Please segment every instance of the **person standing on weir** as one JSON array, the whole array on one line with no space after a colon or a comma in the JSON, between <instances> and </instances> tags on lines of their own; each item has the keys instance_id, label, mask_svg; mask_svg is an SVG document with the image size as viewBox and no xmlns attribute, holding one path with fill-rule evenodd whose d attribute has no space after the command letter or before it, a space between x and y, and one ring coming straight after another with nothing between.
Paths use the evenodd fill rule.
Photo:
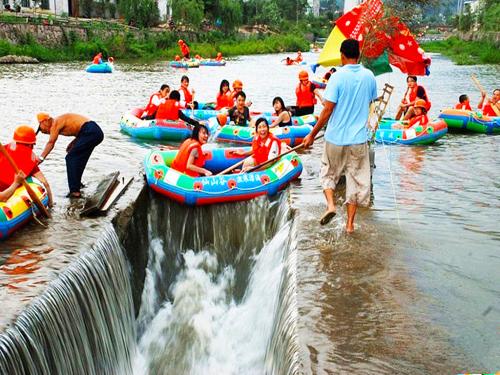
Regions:
<instances>
[{"instance_id":1,"label":"person standing on weir","mask_svg":"<svg viewBox=\"0 0 500 375\"><path fill-rule=\"evenodd\" d=\"M315 126L309 135L305 137L303 142L305 149L313 145L316 134L328 123L325 133L325 144L321 161L322 165L320 175L321 183L327 203L327 208L320 220L321 225L328 224L336 214L334 194L338 182L341 176L345 174L346 178L346 193L347 215L346 232L351 234L354 230L354 218L358 206L368 206L370 197L370 174L369 151L367 140L368 136L366 126L369 114L369 106L377 97L377 90L376 81L373 73L357 62L360 56L359 41L352 39L346 39L341 45L340 49L342 66L330 79L323 96L324 100L324 107Z\"/></svg>"}]
</instances>

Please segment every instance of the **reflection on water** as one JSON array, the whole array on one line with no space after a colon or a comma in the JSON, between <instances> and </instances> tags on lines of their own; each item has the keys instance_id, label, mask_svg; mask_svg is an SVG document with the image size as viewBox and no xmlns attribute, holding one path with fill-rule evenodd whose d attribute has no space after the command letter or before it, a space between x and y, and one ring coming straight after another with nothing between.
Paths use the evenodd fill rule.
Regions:
<instances>
[{"instance_id":1,"label":"reflection on water","mask_svg":"<svg viewBox=\"0 0 500 375\"><path fill-rule=\"evenodd\" d=\"M411 373L494 371L500 362L498 323L500 319L500 259L497 249L499 245L500 172L497 165L500 137L449 134L434 145L421 147L376 146L376 169L374 175L374 203L372 209L359 211L355 235L347 238L343 232L345 209L341 206L332 226L319 228L317 221L324 208L318 177L321 142L303 155L304 172L300 181L292 184L289 199L297 210L296 228L298 247L296 283L301 370L306 373ZM105 131L105 140L94 152L83 178L91 192L100 177L114 170L135 172L148 149L157 144L132 141L118 130L120 115L131 108L145 104L150 95L164 82L176 87L185 72L168 70L165 62L150 64L119 64L112 75L84 74L85 63L0 66L0 110L5 120L0 130L0 139L5 142L19 123L34 123L34 114L42 109L56 115L69 111L85 114L98 122ZM79 254L80 249L99 237L102 224L99 220L79 220L75 213L77 206L68 204L64 155L65 147L70 140L61 138L42 168L56 192L54 216L47 230L32 224L1 245L2 273L1 303L9 299L14 306L22 306L37 293L37 285L51 280ZM241 79L255 110L270 110L272 97L281 95L287 105L294 104L294 89L297 83L298 66L285 67L279 62L285 55L246 56L232 61L224 68L209 67L187 71L200 101L213 101L221 79ZM436 117L440 109L454 105L460 94L467 93L474 104L480 99L469 78L473 71L490 91L500 72L497 66L457 66L436 54L433 58L431 77L418 77L429 93L433 106L429 117ZM393 115L406 87L404 75L398 72L377 77L380 88L385 81L396 87L387 115ZM2 310L0 325L8 324L15 311ZM35 148L39 153L47 139L43 135ZM9 253L21 249L8 261ZM11 275L17 269L25 274Z\"/></svg>"}]
</instances>

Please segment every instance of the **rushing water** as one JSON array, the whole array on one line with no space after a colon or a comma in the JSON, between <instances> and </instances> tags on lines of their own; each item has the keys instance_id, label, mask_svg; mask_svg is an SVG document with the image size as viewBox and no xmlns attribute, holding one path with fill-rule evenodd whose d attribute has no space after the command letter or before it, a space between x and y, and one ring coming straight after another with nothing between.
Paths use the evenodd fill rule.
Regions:
<instances>
[{"instance_id":1,"label":"rushing water","mask_svg":"<svg viewBox=\"0 0 500 375\"><path fill-rule=\"evenodd\" d=\"M124 354L103 354L124 366L130 356L134 374L191 373L255 374L270 373L427 373L492 372L498 370L500 355L498 324L500 320L499 225L500 173L497 165L500 137L450 134L434 145L422 147L377 146L372 209L359 212L354 236L344 235L345 212L342 206L332 225L320 228L317 220L325 206L318 182L320 143L303 155L305 169L301 179L277 199L191 210L154 198L148 209L148 263L141 307L136 321L137 345L124 348ZM0 130L0 139L7 142L17 124L34 123L34 114L41 110L56 114L71 111L88 115L104 128L106 139L94 152L83 178L91 191L98 178L116 169L134 174L152 142L134 142L118 131L119 116L128 109L145 104L150 94L164 82L176 87L183 72L168 70L165 64L118 64L116 72L110 75L84 74L84 63L0 66L0 111L5 119ZM19 231L13 238L1 244L0 294L3 308L0 317L2 327L9 326L13 317L86 247L102 235L100 220L79 220L65 197L67 191L63 149L69 140L62 137L42 168L56 192L54 218L47 229L33 224ZM187 72L200 100L213 100L221 79L241 79L255 109L269 109L273 96L282 95L286 104L292 104L299 66L285 67L279 63L286 55L248 56L229 62L226 68L205 67ZM437 55L433 59L430 77L419 78L432 99L431 118L441 109L453 105L461 93L468 93L473 105L480 100L469 77L474 72L490 91L495 87L500 68L493 66L460 67ZM393 113L405 89L404 76L396 72L378 77L380 88L385 81L397 87L388 112ZM122 319L121 335L126 338L134 330ZM21 276L11 271L16 258L23 271ZM47 138L40 135L36 150L40 152ZM314 54L305 57L313 62Z\"/></svg>"}]
</instances>

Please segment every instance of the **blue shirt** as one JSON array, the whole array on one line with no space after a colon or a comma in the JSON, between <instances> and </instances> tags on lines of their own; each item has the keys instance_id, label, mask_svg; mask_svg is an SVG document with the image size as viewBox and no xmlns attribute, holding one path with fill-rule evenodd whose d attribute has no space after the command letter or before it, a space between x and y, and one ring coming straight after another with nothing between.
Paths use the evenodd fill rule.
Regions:
<instances>
[{"instance_id":1,"label":"blue shirt","mask_svg":"<svg viewBox=\"0 0 500 375\"><path fill-rule=\"evenodd\" d=\"M369 113L369 106L370 102L377 98L377 90L376 81L373 73L359 64L348 64L339 69L331 76L324 93L323 98L331 102L336 103L334 110L328 121L325 137L326 141L336 145L348 145L361 144L367 142L367 133L366 126Z\"/></svg>"}]
</instances>

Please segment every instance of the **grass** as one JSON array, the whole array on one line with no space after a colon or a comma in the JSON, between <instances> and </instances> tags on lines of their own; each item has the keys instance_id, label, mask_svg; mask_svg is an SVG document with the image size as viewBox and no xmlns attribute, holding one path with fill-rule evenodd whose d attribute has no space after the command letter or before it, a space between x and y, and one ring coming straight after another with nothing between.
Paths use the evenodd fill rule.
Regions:
<instances>
[{"instance_id":1,"label":"grass","mask_svg":"<svg viewBox=\"0 0 500 375\"><path fill-rule=\"evenodd\" d=\"M435 41L423 43L422 48L429 52L438 52L450 58L458 65L491 64L500 64L500 50L493 42L487 41L465 41L455 37L451 37L443 41Z\"/></svg>"},{"instance_id":2,"label":"grass","mask_svg":"<svg viewBox=\"0 0 500 375\"><path fill-rule=\"evenodd\" d=\"M0 39L0 56L11 55L21 55L33 57L43 62L51 62L81 60L90 60L97 52L103 52L104 56L112 56L119 59L165 59L170 60L180 53L177 43L178 35L171 33L151 33L145 32L141 38L131 33L116 34L108 39L101 39L95 36L88 41L79 40L75 34L67 33L65 45L54 48L46 47L37 43L31 35L26 35L23 39L21 44L13 44ZM198 54L204 57L215 57L219 50L225 57L248 54L262 54L289 51L308 50L309 44L305 37L295 34L288 34L263 37L253 37L246 39L234 36L230 37L218 35L205 35L202 42L190 44L191 56Z\"/></svg>"}]
</instances>

